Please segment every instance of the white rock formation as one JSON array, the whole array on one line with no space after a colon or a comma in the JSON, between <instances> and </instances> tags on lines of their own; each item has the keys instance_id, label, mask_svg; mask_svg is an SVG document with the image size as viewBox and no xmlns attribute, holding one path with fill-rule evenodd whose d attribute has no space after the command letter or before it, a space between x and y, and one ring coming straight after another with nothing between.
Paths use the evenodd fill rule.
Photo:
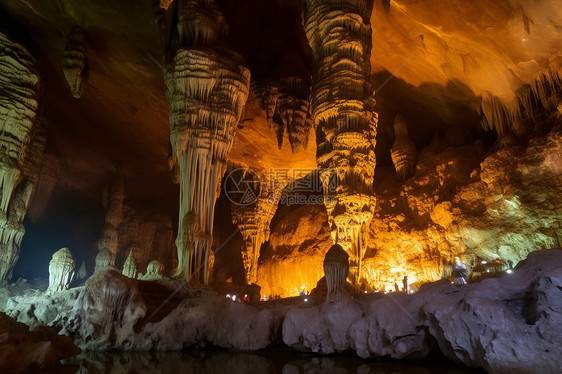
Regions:
<instances>
[{"instance_id":1,"label":"white rock formation","mask_svg":"<svg viewBox=\"0 0 562 374\"><path fill-rule=\"evenodd\" d=\"M313 84L311 98L311 113L317 132L317 163L321 171L324 188L325 202L334 241L339 244L350 254L352 263L351 279L357 284L361 276L362 262L365 249L362 244L366 226L372 214L374 202L371 198L374 173L376 164L375 153L377 118L374 108L375 104L374 93L369 80L370 72L370 53L372 45L370 19L373 1L345 0L306 0L304 4L304 21L306 34L313 53Z\"/></svg>"},{"instance_id":2,"label":"white rock formation","mask_svg":"<svg viewBox=\"0 0 562 374\"><path fill-rule=\"evenodd\" d=\"M52 293L68 289L68 287L74 275L75 261L72 254L68 248L62 248L53 254L52 259L49 264L49 286L47 292Z\"/></svg>"},{"instance_id":3,"label":"white rock formation","mask_svg":"<svg viewBox=\"0 0 562 374\"><path fill-rule=\"evenodd\" d=\"M122 274L130 278L136 278L138 274L137 269L136 260L133 253L133 250L131 249L127 258L125 261L124 266L123 264Z\"/></svg>"},{"instance_id":4,"label":"white rock formation","mask_svg":"<svg viewBox=\"0 0 562 374\"><path fill-rule=\"evenodd\" d=\"M76 274L76 276L77 280L81 281L86 279L87 277L87 272L85 262L83 261L79 269Z\"/></svg>"},{"instance_id":5,"label":"white rock formation","mask_svg":"<svg viewBox=\"0 0 562 374\"><path fill-rule=\"evenodd\" d=\"M88 78L89 72L88 60L86 56L86 37L84 29L76 25L69 33L62 62L64 74L71 91L73 97L80 98L84 90Z\"/></svg>"},{"instance_id":6,"label":"white rock formation","mask_svg":"<svg viewBox=\"0 0 562 374\"><path fill-rule=\"evenodd\" d=\"M24 233L23 220L29 204L37 178L37 172L44 148L45 139L37 125L36 113L38 108L39 78L34 59L22 45L12 42L7 36L0 32L0 99L0 284L3 284L10 275L19 255L19 249Z\"/></svg>"},{"instance_id":7,"label":"white rock formation","mask_svg":"<svg viewBox=\"0 0 562 374\"><path fill-rule=\"evenodd\" d=\"M138 279L145 280L159 280L163 279L163 277L162 273L164 269L163 265L157 260L152 260L147 266L146 272L143 276L143 274L139 274Z\"/></svg>"},{"instance_id":8,"label":"white rock formation","mask_svg":"<svg viewBox=\"0 0 562 374\"><path fill-rule=\"evenodd\" d=\"M245 67L241 56L229 49L226 44L227 23L213 0L186 0L172 3L165 12L158 9L157 19L164 51L164 73L167 97L170 108L171 167L174 172L179 172L180 198L178 233L176 244L178 251L178 265L176 276L182 275L187 279L207 283L209 274L209 254L212 242L214 207L219 191L220 181L226 169L226 158L233 144L236 127L241 117L249 91L250 71Z\"/></svg>"},{"instance_id":9,"label":"white rock formation","mask_svg":"<svg viewBox=\"0 0 562 374\"><path fill-rule=\"evenodd\" d=\"M398 113L395 117L394 122L395 140L391 149L391 157L399 180L404 181L414 174L417 153L415 144L408 138L407 128L407 124L403 116Z\"/></svg>"},{"instance_id":10,"label":"white rock formation","mask_svg":"<svg viewBox=\"0 0 562 374\"><path fill-rule=\"evenodd\" d=\"M95 260L94 273L95 273L102 270L111 269L114 267L111 265L112 261L112 256L111 252L107 249L106 248L102 248L98 253L96 256Z\"/></svg>"}]
</instances>

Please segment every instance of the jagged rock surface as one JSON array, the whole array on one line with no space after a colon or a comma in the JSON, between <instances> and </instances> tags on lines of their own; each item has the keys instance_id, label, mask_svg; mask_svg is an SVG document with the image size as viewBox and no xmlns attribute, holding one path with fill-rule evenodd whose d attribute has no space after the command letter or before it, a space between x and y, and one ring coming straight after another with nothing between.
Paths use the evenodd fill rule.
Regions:
<instances>
[{"instance_id":1,"label":"jagged rock surface","mask_svg":"<svg viewBox=\"0 0 562 374\"><path fill-rule=\"evenodd\" d=\"M63 248L53 254L52 259L49 264L49 287L47 292L52 293L68 289L68 287L74 276L75 262L71 252L68 248Z\"/></svg>"},{"instance_id":2,"label":"jagged rock surface","mask_svg":"<svg viewBox=\"0 0 562 374\"><path fill-rule=\"evenodd\" d=\"M225 46L227 28L226 21L213 1L191 0L174 2L167 9L165 13L159 10L157 20L164 51L164 72L167 97L170 109L171 168L178 173L181 192L180 199L178 234L176 245L178 249L178 266L176 275L182 274L188 280L194 277L204 283L208 283L209 263L209 253L212 243L214 205L218 194L220 181L226 169L226 158L232 146L236 127L241 117L249 92L250 72L244 65L242 58Z\"/></svg>"},{"instance_id":3,"label":"jagged rock surface","mask_svg":"<svg viewBox=\"0 0 562 374\"><path fill-rule=\"evenodd\" d=\"M37 178L37 173L44 148L45 140L44 135L36 127L40 83L35 61L29 52L21 45L13 42L4 34L0 32L0 84L3 88L0 92L0 229L0 284L3 284L10 275L13 267L18 259L21 242L24 234L23 220L29 204Z\"/></svg>"},{"instance_id":4,"label":"jagged rock surface","mask_svg":"<svg viewBox=\"0 0 562 374\"><path fill-rule=\"evenodd\" d=\"M82 96L89 74L88 60L86 56L86 39L85 30L78 26L75 26L69 33L65 49L62 63L63 71L73 97L78 98Z\"/></svg>"},{"instance_id":5,"label":"jagged rock surface","mask_svg":"<svg viewBox=\"0 0 562 374\"><path fill-rule=\"evenodd\" d=\"M313 55L313 83L311 99L311 114L317 130L317 165L322 169L325 196L331 196L335 199L326 204L334 241L342 246L350 254L353 264L353 277L357 282L361 273L361 263L364 253L362 243L366 225L371 216L374 202L370 199L376 162L375 157L375 145L377 118L374 108L375 104L374 93L369 80L370 70L370 53L372 45L370 19L373 1L341 0L328 1L309 0L304 2L304 19L305 29Z\"/></svg>"}]
</instances>

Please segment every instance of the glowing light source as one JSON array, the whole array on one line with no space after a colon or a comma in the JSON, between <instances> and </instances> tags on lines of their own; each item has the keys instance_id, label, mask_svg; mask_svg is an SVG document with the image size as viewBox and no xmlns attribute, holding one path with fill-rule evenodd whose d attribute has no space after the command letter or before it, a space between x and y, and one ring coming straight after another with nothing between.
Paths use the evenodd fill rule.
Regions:
<instances>
[{"instance_id":1,"label":"glowing light source","mask_svg":"<svg viewBox=\"0 0 562 374\"><path fill-rule=\"evenodd\" d=\"M308 299L306 298L305 297L304 302L308 302Z\"/></svg>"},{"instance_id":2,"label":"glowing light source","mask_svg":"<svg viewBox=\"0 0 562 374\"><path fill-rule=\"evenodd\" d=\"M226 298L231 298L231 296L232 295L228 294L227 293Z\"/></svg>"},{"instance_id":3,"label":"glowing light source","mask_svg":"<svg viewBox=\"0 0 562 374\"><path fill-rule=\"evenodd\" d=\"M481 265L482 263L483 265L488 263L486 262L488 261L481 261Z\"/></svg>"},{"instance_id":4,"label":"glowing light source","mask_svg":"<svg viewBox=\"0 0 562 374\"><path fill-rule=\"evenodd\" d=\"M512 270L507 270L506 272L509 274L513 273L512 272Z\"/></svg>"}]
</instances>

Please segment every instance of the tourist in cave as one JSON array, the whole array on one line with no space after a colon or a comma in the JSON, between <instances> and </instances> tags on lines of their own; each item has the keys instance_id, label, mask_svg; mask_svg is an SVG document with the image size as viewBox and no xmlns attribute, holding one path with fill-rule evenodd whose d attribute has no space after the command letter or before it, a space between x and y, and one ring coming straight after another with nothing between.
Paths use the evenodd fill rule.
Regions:
<instances>
[{"instance_id":1,"label":"tourist in cave","mask_svg":"<svg viewBox=\"0 0 562 374\"><path fill-rule=\"evenodd\" d=\"M467 265L461 261L459 257L455 257L455 267L454 265L456 281L458 285L462 285L467 284L466 279L465 279L468 274L467 267Z\"/></svg>"},{"instance_id":2,"label":"tourist in cave","mask_svg":"<svg viewBox=\"0 0 562 374\"><path fill-rule=\"evenodd\" d=\"M403 291L406 293L408 293L408 277L406 276L404 276L403 281Z\"/></svg>"}]
</instances>

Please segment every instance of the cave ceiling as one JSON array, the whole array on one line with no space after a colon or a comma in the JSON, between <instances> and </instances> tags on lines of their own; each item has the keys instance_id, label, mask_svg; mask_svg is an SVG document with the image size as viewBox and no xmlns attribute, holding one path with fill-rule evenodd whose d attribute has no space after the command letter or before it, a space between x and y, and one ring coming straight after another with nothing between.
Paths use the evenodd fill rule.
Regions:
<instances>
[{"instance_id":1,"label":"cave ceiling","mask_svg":"<svg viewBox=\"0 0 562 374\"><path fill-rule=\"evenodd\" d=\"M161 54L151 1L62 0L56 1L30 0L1 0L2 27L15 36L37 57L43 83L42 115L48 124L48 140L45 161L58 163L57 169L43 165L42 173L56 173L58 195L75 196L76 201L93 201L92 210L101 201L102 191L111 175L118 171L124 174L128 201L159 208L172 216L177 215L178 187L173 184L168 169L169 135L168 110L161 67ZM410 135L418 148L428 144L434 132L456 125L481 135L479 124L480 96L486 92L509 101L520 87L548 68L559 72L562 62L562 9L558 1L484 0L476 2L399 0L390 2L390 11L386 12L381 1L376 1L371 18L373 33L371 72L379 116L379 133L377 141L377 165L391 165L389 152L393 138L392 122L395 114L402 113L408 123ZM301 77L310 74L311 54L300 20L301 3L297 0L219 0L218 4L229 25L230 44L243 55L252 73L252 79L262 80L291 73ZM279 150L276 137L256 99L250 95L229 159L234 164L242 164L263 170L282 167L315 168L315 138L312 130L307 149L294 154L287 139ZM81 99L73 98L62 73L62 58L68 33L77 24L85 29L90 72L88 81ZM34 203L43 198L37 193Z\"/></svg>"}]
</instances>

